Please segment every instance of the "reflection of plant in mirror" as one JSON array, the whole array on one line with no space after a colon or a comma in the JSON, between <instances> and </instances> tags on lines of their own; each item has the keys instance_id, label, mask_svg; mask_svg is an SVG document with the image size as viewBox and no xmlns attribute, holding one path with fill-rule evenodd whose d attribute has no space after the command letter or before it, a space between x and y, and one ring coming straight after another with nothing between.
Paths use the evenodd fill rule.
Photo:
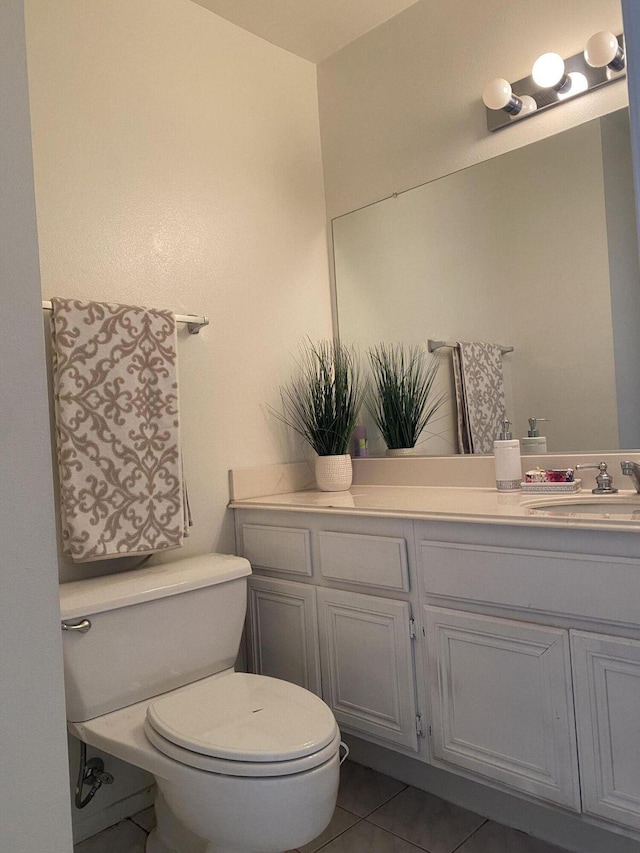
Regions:
<instances>
[{"instance_id":1,"label":"reflection of plant in mirror","mask_svg":"<svg viewBox=\"0 0 640 853\"><path fill-rule=\"evenodd\" d=\"M446 400L446 394L434 394L434 384L440 363L437 357L427 363L427 353L419 346L390 345L380 344L368 351L373 376L372 387L367 402L369 410L389 449L413 448L423 430Z\"/></svg>"},{"instance_id":2,"label":"reflection of plant in mirror","mask_svg":"<svg viewBox=\"0 0 640 853\"><path fill-rule=\"evenodd\" d=\"M364 389L358 357L353 349L336 340L314 343L308 340L301 348L298 375L289 383L281 387L283 412L270 409L276 417L304 438L319 456L326 456L347 454L352 434L356 424L363 397Z\"/></svg>"}]
</instances>

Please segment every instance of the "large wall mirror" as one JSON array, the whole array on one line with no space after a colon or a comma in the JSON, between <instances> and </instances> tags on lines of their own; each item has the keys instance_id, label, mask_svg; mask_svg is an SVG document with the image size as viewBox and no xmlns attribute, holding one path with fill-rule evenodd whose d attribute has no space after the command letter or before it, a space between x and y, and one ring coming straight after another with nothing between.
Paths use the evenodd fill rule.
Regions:
<instances>
[{"instance_id":1,"label":"large wall mirror","mask_svg":"<svg viewBox=\"0 0 640 853\"><path fill-rule=\"evenodd\" d=\"M526 436L528 417L549 418L544 427L549 452L640 449L640 280L630 144L628 110L622 110L334 219L333 224L338 332L343 340L355 343L361 352L382 341L425 345L428 339L451 341L488 341L515 348L503 358L507 413L513 424L514 437ZM418 449L425 454L449 454L457 452L452 402L423 436ZM448 391L451 383L450 355L443 355L439 380ZM374 452L384 446L373 441Z\"/></svg>"}]
</instances>

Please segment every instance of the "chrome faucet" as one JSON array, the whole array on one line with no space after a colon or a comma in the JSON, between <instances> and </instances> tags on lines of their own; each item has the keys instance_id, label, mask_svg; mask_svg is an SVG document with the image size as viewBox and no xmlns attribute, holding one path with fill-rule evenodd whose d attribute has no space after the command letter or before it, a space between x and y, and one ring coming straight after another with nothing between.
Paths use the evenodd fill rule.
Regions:
<instances>
[{"instance_id":1,"label":"chrome faucet","mask_svg":"<svg viewBox=\"0 0 640 853\"><path fill-rule=\"evenodd\" d=\"M621 462L622 475L629 476L637 493L640 493L640 465L632 461L629 460Z\"/></svg>"}]
</instances>

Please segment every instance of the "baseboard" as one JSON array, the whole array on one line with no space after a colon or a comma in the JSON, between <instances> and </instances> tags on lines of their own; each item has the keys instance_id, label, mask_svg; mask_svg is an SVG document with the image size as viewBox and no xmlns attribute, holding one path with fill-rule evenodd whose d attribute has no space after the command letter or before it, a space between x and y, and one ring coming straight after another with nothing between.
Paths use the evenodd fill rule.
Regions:
<instances>
[{"instance_id":1,"label":"baseboard","mask_svg":"<svg viewBox=\"0 0 640 853\"><path fill-rule=\"evenodd\" d=\"M549 807L525 800L455 774L439 769L410 757L351 736L345 736L353 761L373 769L507 826L519 830L543 841L577 853L639 853L638 840L589 823L587 819L574 816L553 807Z\"/></svg>"},{"instance_id":2,"label":"baseboard","mask_svg":"<svg viewBox=\"0 0 640 853\"><path fill-rule=\"evenodd\" d=\"M151 785L101 809L86 815L81 811L72 807L73 835L74 845L127 818L152 805L155 799L156 785Z\"/></svg>"}]
</instances>

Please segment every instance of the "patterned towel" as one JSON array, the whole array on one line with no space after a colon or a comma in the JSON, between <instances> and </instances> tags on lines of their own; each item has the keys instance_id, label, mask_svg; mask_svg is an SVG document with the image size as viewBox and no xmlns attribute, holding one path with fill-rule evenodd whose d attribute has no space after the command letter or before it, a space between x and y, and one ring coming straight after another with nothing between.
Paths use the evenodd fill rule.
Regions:
<instances>
[{"instance_id":1,"label":"patterned towel","mask_svg":"<svg viewBox=\"0 0 640 853\"><path fill-rule=\"evenodd\" d=\"M488 343L457 342L452 356L453 360L455 391L458 415L458 441L460 453L468 453L489 454L493 452L493 443L500 433L505 414L505 404L501 349L499 345Z\"/></svg>"},{"instance_id":2,"label":"patterned towel","mask_svg":"<svg viewBox=\"0 0 640 853\"><path fill-rule=\"evenodd\" d=\"M188 507L183 494L182 462L180 453L175 320L170 312L129 306L53 298L52 341L57 450L61 497L62 541L64 553L77 562L134 554L143 555L181 546L186 531Z\"/></svg>"}]
</instances>

